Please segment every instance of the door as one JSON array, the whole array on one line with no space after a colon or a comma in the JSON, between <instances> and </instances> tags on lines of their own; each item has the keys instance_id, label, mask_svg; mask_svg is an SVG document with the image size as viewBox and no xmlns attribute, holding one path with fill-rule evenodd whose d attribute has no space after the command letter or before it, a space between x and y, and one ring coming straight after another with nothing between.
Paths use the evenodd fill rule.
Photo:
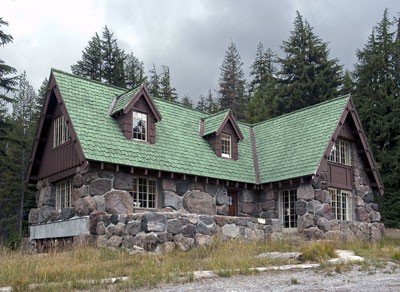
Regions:
<instances>
[{"instance_id":1,"label":"door","mask_svg":"<svg viewBox=\"0 0 400 292\"><path fill-rule=\"evenodd\" d=\"M232 216L237 216L237 202L238 200L237 191L228 191L228 196L230 197L229 214L227 215Z\"/></svg>"}]
</instances>

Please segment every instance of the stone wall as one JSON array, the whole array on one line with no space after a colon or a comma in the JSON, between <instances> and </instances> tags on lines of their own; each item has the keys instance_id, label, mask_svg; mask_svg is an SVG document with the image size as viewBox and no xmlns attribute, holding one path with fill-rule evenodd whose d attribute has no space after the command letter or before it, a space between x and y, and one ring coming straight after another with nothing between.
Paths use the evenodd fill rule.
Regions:
<instances>
[{"instance_id":1,"label":"stone wall","mask_svg":"<svg viewBox=\"0 0 400 292\"><path fill-rule=\"evenodd\" d=\"M212 242L213 238L217 236L223 240L231 238L239 238L265 240L266 239L279 237L281 235L282 227L279 220L265 220L253 218L234 217L215 215L201 215L184 213L172 211L170 212L153 212L113 215L102 212L93 212L89 218L89 230L96 246L101 247L125 248L129 250L139 250L142 248L147 251L160 251L171 250L177 247L185 251L195 246L201 246L208 245Z\"/></svg>"}]
</instances>

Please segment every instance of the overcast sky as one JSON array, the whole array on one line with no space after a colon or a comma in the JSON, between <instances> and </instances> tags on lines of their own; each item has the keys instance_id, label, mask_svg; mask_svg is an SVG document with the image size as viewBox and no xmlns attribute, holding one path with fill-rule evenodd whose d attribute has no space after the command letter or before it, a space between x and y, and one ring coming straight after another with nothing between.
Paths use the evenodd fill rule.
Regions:
<instances>
[{"instance_id":1,"label":"overcast sky","mask_svg":"<svg viewBox=\"0 0 400 292\"><path fill-rule=\"evenodd\" d=\"M82 51L95 32L101 33L105 24L113 32L121 47L127 52L131 52L145 64L147 73L154 62L158 71L161 72L161 65L168 65L171 73L172 83L181 97L186 94L196 100L200 94L206 94L209 89L217 89L220 69L226 50L231 40L235 42L244 64L243 68L247 74L255 54L257 44L261 42L282 57L280 49L283 40L287 40L293 25L296 9L314 28L314 32L324 41L329 43L330 57L338 59L347 69L352 69L355 62L355 50L364 46L373 28L382 18L384 9L388 7L390 17L400 17L400 0L260 0L167 0L115 0L111 1L103 0L0 0L0 16L10 24L2 29L13 36L15 42L0 48L0 57L9 65L13 66L21 73L25 70L32 85L38 90L44 78L49 76L51 67L70 72L70 66L81 59Z\"/></svg>"}]
</instances>

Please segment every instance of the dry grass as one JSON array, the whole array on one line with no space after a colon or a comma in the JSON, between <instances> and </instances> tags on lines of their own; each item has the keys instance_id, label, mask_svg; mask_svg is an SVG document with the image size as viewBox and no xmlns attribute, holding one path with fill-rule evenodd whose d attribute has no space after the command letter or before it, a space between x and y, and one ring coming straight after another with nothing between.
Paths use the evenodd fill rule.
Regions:
<instances>
[{"instance_id":1,"label":"dry grass","mask_svg":"<svg viewBox=\"0 0 400 292\"><path fill-rule=\"evenodd\" d=\"M334 248L354 250L358 255L366 257L370 262L387 261L400 262L400 232L389 231L383 240L375 244L355 241L342 244L324 241L318 242L294 243L287 240L265 241L251 241L237 240L221 241L217 240L209 247L192 249L188 252L177 250L164 255L148 254L129 255L126 251L85 247L61 251L50 251L46 254L28 255L18 252L0 248L0 257L2 261L0 271L0 287L7 286L12 286L15 291L24 291L32 288L31 284L39 284L34 290L39 291L67 291L75 289L81 289L85 290L107 288L107 284L99 283L103 279L114 277L129 277L128 281L116 285L121 289L131 289L141 287L153 287L162 282L171 282L181 280L189 281L193 279L193 272L197 270L214 270L221 276L229 276L239 273L243 274L254 273L251 268L264 266L293 263L293 261L275 261L265 258L259 259L254 257L261 253L273 251L299 251L303 253L303 261L321 262L334 256ZM96 282L89 285L88 279Z\"/></svg>"}]
</instances>

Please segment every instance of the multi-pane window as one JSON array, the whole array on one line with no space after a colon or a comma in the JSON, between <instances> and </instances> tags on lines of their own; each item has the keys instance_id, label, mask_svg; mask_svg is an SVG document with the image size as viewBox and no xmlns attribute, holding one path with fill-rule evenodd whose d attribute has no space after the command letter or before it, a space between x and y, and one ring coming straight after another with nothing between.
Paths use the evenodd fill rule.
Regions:
<instances>
[{"instance_id":1,"label":"multi-pane window","mask_svg":"<svg viewBox=\"0 0 400 292\"><path fill-rule=\"evenodd\" d=\"M227 158L231 158L231 135L224 133L222 133L221 136L221 156Z\"/></svg>"},{"instance_id":2,"label":"multi-pane window","mask_svg":"<svg viewBox=\"0 0 400 292\"><path fill-rule=\"evenodd\" d=\"M68 127L66 123L63 115L60 116L54 119L53 124L54 131L53 132L53 148L63 144L69 141L70 136Z\"/></svg>"},{"instance_id":3,"label":"multi-pane window","mask_svg":"<svg viewBox=\"0 0 400 292\"><path fill-rule=\"evenodd\" d=\"M284 229L285 228L293 228L297 227L297 215L295 211L295 203L297 200L297 190L295 189L291 189L289 190L284 190L280 192L280 218L282 221Z\"/></svg>"},{"instance_id":4,"label":"multi-pane window","mask_svg":"<svg viewBox=\"0 0 400 292\"><path fill-rule=\"evenodd\" d=\"M134 207L143 208L156 208L157 206L156 201L157 203L157 198L156 181L154 180L143 178L134 178L133 189L130 193L133 197Z\"/></svg>"},{"instance_id":5,"label":"multi-pane window","mask_svg":"<svg viewBox=\"0 0 400 292\"><path fill-rule=\"evenodd\" d=\"M146 131L147 125L147 114L142 113L133 111L133 139L138 140L146 141L147 139Z\"/></svg>"},{"instance_id":6,"label":"multi-pane window","mask_svg":"<svg viewBox=\"0 0 400 292\"><path fill-rule=\"evenodd\" d=\"M333 146L329 157L329 161L331 161L342 164L347 165L351 165L350 147L350 143L346 141L341 140L337 140Z\"/></svg>"},{"instance_id":7,"label":"multi-pane window","mask_svg":"<svg viewBox=\"0 0 400 292\"><path fill-rule=\"evenodd\" d=\"M60 210L64 208L72 207L71 195L72 193L72 180L66 180L56 184L56 210Z\"/></svg>"},{"instance_id":8,"label":"multi-pane window","mask_svg":"<svg viewBox=\"0 0 400 292\"><path fill-rule=\"evenodd\" d=\"M334 216L335 219L340 220L350 220L351 218L351 192L349 192L338 189L329 188L328 190L329 190L331 197L332 212Z\"/></svg>"}]
</instances>

